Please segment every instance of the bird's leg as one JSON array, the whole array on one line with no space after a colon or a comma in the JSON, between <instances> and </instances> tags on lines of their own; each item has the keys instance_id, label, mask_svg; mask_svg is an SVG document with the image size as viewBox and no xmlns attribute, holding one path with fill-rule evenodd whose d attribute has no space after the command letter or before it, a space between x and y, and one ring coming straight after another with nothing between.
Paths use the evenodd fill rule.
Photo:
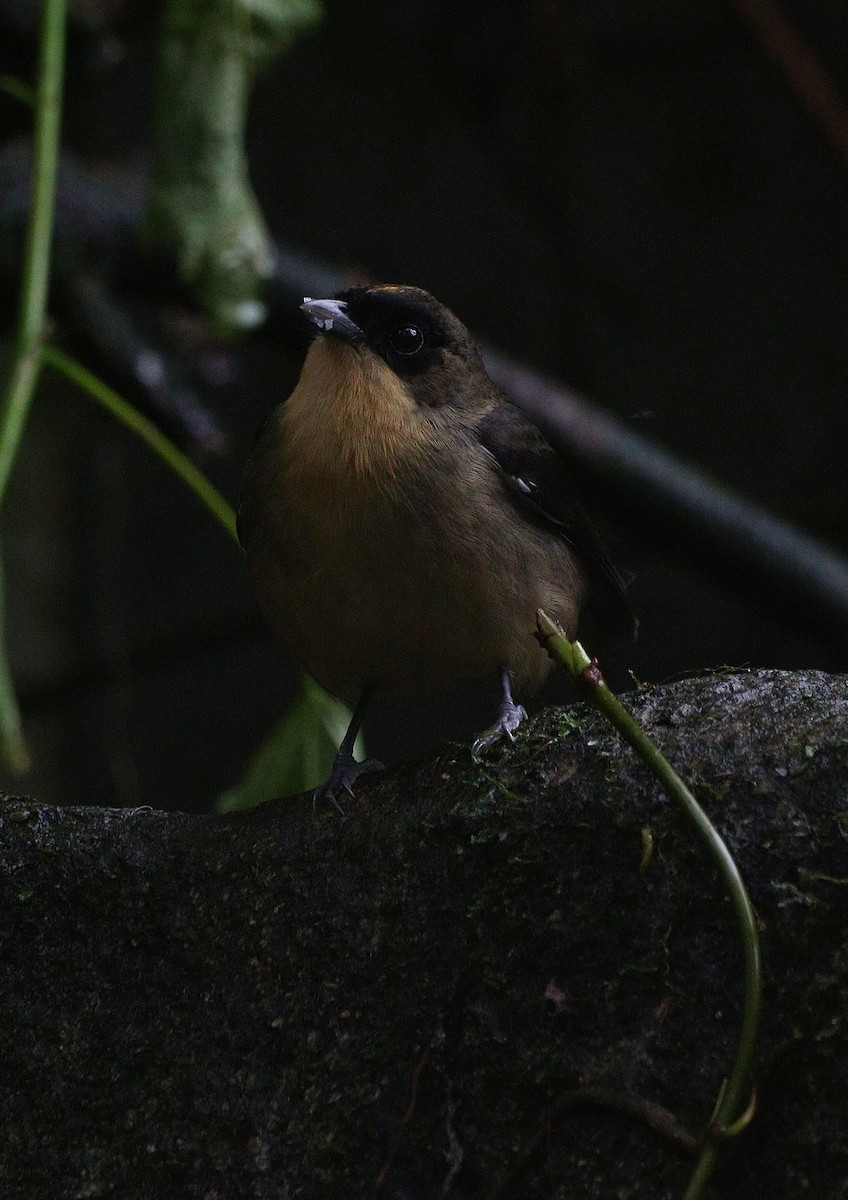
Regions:
<instances>
[{"instance_id":1,"label":"bird's leg","mask_svg":"<svg viewBox=\"0 0 848 1200\"><path fill-rule=\"evenodd\" d=\"M512 696L509 674L506 668L501 667L500 672L503 698L498 711L498 720L491 728L477 738L472 745L471 752L476 758L505 736L513 742L515 732L526 715L526 711L522 706L515 703Z\"/></svg>"},{"instance_id":2,"label":"bird's leg","mask_svg":"<svg viewBox=\"0 0 848 1200\"><path fill-rule=\"evenodd\" d=\"M383 764L374 759L366 759L358 763L354 757L354 746L371 692L371 688L366 688L357 703L347 730L340 745L327 781L314 790L314 801L329 800L340 812L344 812L337 799L337 793L343 790L353 797L354 791L353 784L361 774L385 769Z\"/></svg>"}]
</instances>

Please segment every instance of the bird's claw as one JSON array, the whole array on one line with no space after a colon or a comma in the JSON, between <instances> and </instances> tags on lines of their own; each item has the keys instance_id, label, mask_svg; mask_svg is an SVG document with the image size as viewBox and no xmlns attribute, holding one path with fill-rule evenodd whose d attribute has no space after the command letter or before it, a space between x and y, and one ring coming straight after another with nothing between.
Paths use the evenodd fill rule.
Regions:
<instances>
[{"instance_id":1,"label":"bird's claw","mask_svg":"<svg viewBox=\"0 0 848 1200\"><path fill-rule=\"evenodd\" d=\"M346 792L349 796L354 797L354 784L360 775L385 770L384 764L375 759L366 759L358 762L351 756L337 757L327 781L313 791L313 807L324 801L329 802L342 815L346 814L338 799L339 792Z\"/></svg>"},{"instance_id":2,"label":"bird's claw","mask_svg":"<svg viewBox=\"0 0 848 1200\"><path fill-rule=\"evenodd\" d=\"M471 746L471 755L476 758L481 756L492 746L505 737L511 741L515 741L515 732L527 715L526 711L522 705L517 705L512 702L506 702L500 707L498 720L493 726L478 737Z\"/></svg>"}]
</instances>

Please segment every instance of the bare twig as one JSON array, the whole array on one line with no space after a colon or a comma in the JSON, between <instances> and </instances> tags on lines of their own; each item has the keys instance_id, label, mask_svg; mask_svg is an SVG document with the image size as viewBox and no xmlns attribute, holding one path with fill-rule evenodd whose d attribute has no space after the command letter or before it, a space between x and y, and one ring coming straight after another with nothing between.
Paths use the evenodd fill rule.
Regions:
<instances>
[{"instance_id":1,"label":"bare twig","mask_svg":"<svg viewBox=\"0 0 848 1200\"><path fill-rule=\"evenodd\" d=\"M421 1076L430 1062L432 1051L432 1046L428 1046L418 1059L412 1073L410 1092L410 1102L398 1125L397 1133L383 1165L376 1179L371 1193L372 1199L380 1195L385 1186L404 1139L406 1131L413 1119L416 1111Z\"/></svg>"},{"instance_id":2,"label":"bare twig","mask_svg":"<svg viewBox=\"0 0 848 1200\"><path fill-rule=\"evenodd\" d=\"M507 1200L539 1159L556 1123L570 1114L591 1108L599 1108L637 1121L655 1134L685 1157L694 1157L700 1149L700 1142L682 1127L675 1116L663 1107L647 1099L605 1086L592 1084L580 1086L565 1092L547 1113L544 1121L494 1195L493 1200Z\"/></svg>"},{"instance_id":3,"label":"bare twig","mask_svg":"<svg viewBox=\"0 0 848 1200\"><path fill-rule=\"evenodd\" d=\"M81 270L64 281L64 288L75 315L76 325L116 372L130 380L157 421L204 455L220 455L227 449L227 438L217 420L201 400L171 356L163 352L132 319L120 296L100 279Z\"/></svg>"}]
</instances>

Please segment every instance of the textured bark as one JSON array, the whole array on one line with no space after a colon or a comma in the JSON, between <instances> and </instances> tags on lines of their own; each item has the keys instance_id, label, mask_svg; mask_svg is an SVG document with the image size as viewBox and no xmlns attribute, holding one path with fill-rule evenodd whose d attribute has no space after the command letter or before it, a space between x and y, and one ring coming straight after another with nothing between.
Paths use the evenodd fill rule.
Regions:
<instances>
[{"instance_id":1,"label":"textured bark","mask_svg":"<svg viewBox=\"0 0 848 1200\"><path fill-rule=\"evenodd\" d=\"M742 968L733 919L714 869L680 814L597 716L578 707L544 712L512 746L477 764L463 747L366 783L344 818L301 797L237 819L47 806L14 798L0 804L2 834L0 1118L4 1132L0 1183L5 1197L439 1197L668 1197L681 1195L691 1164L676 1144L619 1107L659 1104L696 1136L707 1121L738 1036ZM630 696L631 706L691 784L738 858L761 922L766 980L755 1121L727 1150L713 1185L715 1197L847 1197L848 959L848 679L763 671L692 679Z\"/></svg>"}]
</instances>

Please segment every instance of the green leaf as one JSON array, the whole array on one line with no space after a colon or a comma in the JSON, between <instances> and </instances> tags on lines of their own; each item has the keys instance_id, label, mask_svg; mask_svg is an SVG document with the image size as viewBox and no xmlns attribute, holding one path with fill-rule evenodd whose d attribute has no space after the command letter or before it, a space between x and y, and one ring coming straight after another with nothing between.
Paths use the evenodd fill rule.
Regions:
<instances>
[{"instance_id":1,"label":"green leaf","mask_svg":"<svg viewBox=\"0 0 848 1200\"><path fill-rule=\"evenodd\" d=\"M248 809L274 798L302 793L316 787L328 777L339 745L350 721L350 712L344 705L330 696L308 677L304 676L301 694L252 757L242 780L222 793L215 802L216 812L225 813ZM357 757L363 757L363 750L358 738L356 748Z\"/></svg>"}]
</instances>

